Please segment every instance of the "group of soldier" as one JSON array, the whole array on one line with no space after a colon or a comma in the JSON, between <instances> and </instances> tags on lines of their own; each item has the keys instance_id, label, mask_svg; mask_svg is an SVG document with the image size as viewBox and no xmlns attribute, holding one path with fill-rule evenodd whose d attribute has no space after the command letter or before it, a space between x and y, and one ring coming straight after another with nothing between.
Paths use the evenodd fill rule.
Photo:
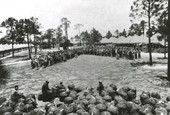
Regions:
<instances>
[{"instance_id":1,"label":"group of soldier","mask_svg":"<svg viewBox=\"0 0 170 115\"><path fill-rule=\"evenodd\" d=\"M63 95L65 99L65 96L63 94L65 93L63 92L68 93L72 90L79 92L83 89L79 87L80 88L76 88L74 84L70 84L66 87L63 83L63 82L58 83L60 84L56 84L50 88L49 85L49 81L45 81L45 82L42 86L42 94L41 92L38 96L38 100L41 100L45 102L50 101L52 101L55 97L59 97L62 102L62 97ZM97 88L97 90L101 96L102 91L104 90L104 86L102 82L100 81L98 82L99 84Z\"/></svg>"},{"instance_id":2,"label":"group of soldier","mask_svg":"<svg viewBox=\"0 0 170 115\"><path fill-rule=\"evenodd\" d=\"M48 66L50 66L54 64L67 61L69 59L71 59L78 56L79 54L80 56L80 49L75 49L71 50L66 50L53 52L49 52L46 54L35 55L31 60L31 65L32 69L36 68L39 69L40 67L44 67L44 68Z\"/></svg>"},{"instance_id":3,"label":"group of soldier","mask_svg":"<svg viewBox=\"0 0 170 115\"><path fill-rule=\"evenodd\" d=\"M64 51L48 52L48 53L44 55L42 54L38 56L39 55L34 56L31 61L31 67L39 69L40 67L44 67L44 68L51 65L58 63L68 61L66 60L71 59L78 56L82 54L88 54L92 55L105 56L116 57L116 59L123 58L132 60L135 59L141 58L141 50L139 48L129 47L124 47L118 46L120 47L110 46L89 46L91 47L86 47L74 49L62 50Z\"/></svg>"},{"instance_id":4,"label":"group of soldier","mask_svg":"<svg viewBox=\"0 0 170 115\"><path fill-rule=\"evenodd\" d=\"M84 53L87 54L97 55L101 56L105 56L116 57L117 59L122 58L131 59L129 60L137 59L141 58L141 52L140 48L129 47L121 46L116 47L118 46L97 46L95 47L87 47L84 49Z\"/></svg>"}]
</instances>

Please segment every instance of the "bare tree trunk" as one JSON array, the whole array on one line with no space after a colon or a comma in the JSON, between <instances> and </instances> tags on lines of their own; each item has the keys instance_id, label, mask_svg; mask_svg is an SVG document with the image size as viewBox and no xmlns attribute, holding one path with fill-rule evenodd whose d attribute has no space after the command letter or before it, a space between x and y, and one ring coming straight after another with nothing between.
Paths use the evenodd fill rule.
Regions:
<instances>
[{"instance_id":1,"label":"bare tree trunk","mask_svg":"<svg viewBox=\"0 0 170 115\"><path fill-rule=\"evenodd\" d=\"M51 38L49 38L49 46L51 50Z\"/></svg>"},{"instance_id":2,"label":"bare tree trunk","mask_svg":"<svg viewBox=\"0 0 170 115\"><path fill-rule=\"evenodd\" d=\"M29 35L27 33L27 41L29 54L29 59L31 59L31 52L29 44Z\"/></svg>"},{"instance_id":3,"label":"bare tree trunk","mask_svg":"<svg viewBox=\"0 0 170 115\"><path fill-rule=\"evenodd\" d=\"M149 52L149 64L152 65L152 57L151 44L151 37L150 24L150 17L151 19L150 14L150 7L151 3L150 2L152 1L149 0L148 9L148 21L149 31L148 29L149 36L148 34L149 38L148 36L149 42L148 50Z\"/></svg>"},{"instance_id":4,"label":"bare tree trunk","mask_svg":"<svg viewBox=\"0 0 170 115\"><path fill-rule=\"evenodd\" d=\"M35 37L35 33L34 36L34 43L35 55L37 54L37 43Z\"/></svg>"},{"instance_id":5,"label":"bare tree trunk","mask_svg":"<svg viewBox=\"0 0 170 115\"><path fill-rule=\"evenodd\" d=\"M66 38L68 41L68 36L67 25L65 28L65 32Z\"/></svg>"},{"instance_id":6,"label":"bare tree trunk","mask_svg":"<svg viewBox=\"0 0 170 115\"><path fill-rule=\"evenodd\" d=\"M14 57L14 38L12 30L12 26L11 25L11 29L12 35L11 33L12 43L12 57Z\"/></svg>"},{"instance_id":7,"label":"bare tree trunk","mask_svg":"<svg viewBox=\"0 0 170 115\"><path fill-rule=\"evenodd\" d=\"M164 57L166 60L166 39L164 39Z\"/></svg>"},{"instance_id":8,"label":"bare tree trunk","mask_svg":"<svg viewBox=\"0 0 170 115\"><path fill-rule=\"evenodd\" d=\"M168 79L170 82L170 52L169 54L170 48L170 33L168 33ZM168 0L168 31L170 31L170 0Z\"/></svg>"},{"instance_id":9,"label":"bare tree trunk","mask_svg":"<svg viewBox=\"0 0 170 115\"><path fill-rule=\"evenodd\" d=\"M66 39L65 43L68 39L68 37L67 26L65 31L66 33L65 32L66 35ZM68 46L65 46L64 50L67 50L68 48Z\"/></svg>"},{"instance_id":10,"label":"bare tree trunk","mask_svg":"<svg viewBox=\"0 0 170 115\"><path fill-rule=\"evenodd\" d=\"M35 56L36 54L36 49L35 38L35 34L34 37L34 44Z\"/></svg>"},{"instance_id":11,"label":"bare tree trunk","mask_svg":"<svg viewBox=\"0 0 170 115\"><path fill-rule=\"evenodd\" d=\"M40 50L42 50L42 45L43 41L41 37L40 42Z\"/></svg>"},{"instance_id":12,"label":"bare tree trunk","mask_svg":"<svg viewBox=\"0 0 170 115\"><path fill-rule=\"evenodd\" d=\"M14 57L14 39L12 37L12 57Z\"/></svg>"},{"instance_id":13,"label":"bare tree trunk","mask_svg":"<svg viewBox=\"0 0 170 115\"><path fill-rule=\"evenodd\" d=\"M53 42L53 49L55 45Z\"/></svg>"},{"instance_id":14,"label":"bare tree trunk","mask_svg":"<svg viewBox=\"0 0 170 115\"><path fill-rule=\"evenodd\" d=\"M143 29L143 39L145 35L145 25L142 26L144 26Z\"/></svg>"}]
</instances>

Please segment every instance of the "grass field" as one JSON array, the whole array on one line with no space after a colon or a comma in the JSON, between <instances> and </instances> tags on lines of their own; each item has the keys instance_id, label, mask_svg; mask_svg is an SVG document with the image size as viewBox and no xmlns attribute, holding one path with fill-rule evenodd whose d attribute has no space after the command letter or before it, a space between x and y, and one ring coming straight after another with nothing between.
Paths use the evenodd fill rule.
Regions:
<instances>
[{"instance_id":1,"label":"grass field","mask_svg":"<svg viewBox=\"0 0 170 115\"><path fill-rule=\"evenodd\" d=\"M167 82L155 76L166 76L167 72L167 60L163 59L156 59L159 57L163 56L163 54L153 54L154 58L152 59L158 63L152 67L146 65L142 66L138 66L132 67L131 64L132 63L147 61L149 59L145 53L142 54L142 59L138 60L133 60L121 59L117 60L112 57L105 57L89 55L82 55L77 58L70 59L66 62L61 63L45 68L41 68L38 70L30 68L30 60L22 61L24 57L24 53L20 53L18 58L7 58L3 60L5 67L9 73L8 80L7 78L5 84L1 84L0 91L0 95L9 96L13 92L15 84L19 85L19 91L25 94L32 93L38 95L39 92L41 92L41 87L45 80L49 80L51 86L57 84L61 81L65 84L73 83L77 86L91 87L95 87L98 85L98 81L102 81L106 85L112 83L116 84L119 88L123 86L127 86L135 88L138 90L138 94L142 92L143 90L147 90L153 92L157 92L161 93L163 99L166 97L170 91L170 88L163 85Z\"/></svg>"}]
</instances>

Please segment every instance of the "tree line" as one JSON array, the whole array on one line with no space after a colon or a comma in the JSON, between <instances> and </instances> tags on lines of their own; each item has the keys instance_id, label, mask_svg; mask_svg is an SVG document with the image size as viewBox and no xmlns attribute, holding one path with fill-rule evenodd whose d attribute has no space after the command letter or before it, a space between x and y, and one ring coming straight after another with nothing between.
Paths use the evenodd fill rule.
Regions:
<instances>
[{"instance_id":1,"label":"tree line","mask_svg":"<svg viewBox=\"0 0 170 115\"><path fill-rule=\"evenodd\" d=\"M94 28L92 28L92 29L89 33L86 29L86 31L82 31L79 35L76 35L70 39L73 41L74 39L77 43L78 41L80 45L84 44L93 45L100 42L102 40L102 36L100 32Z\"/></svg>"},{"instance_id":2,"label":"tree line","mask_svg":"<svg viewBox=\"0 0 170 115\"><path fill-rule=\"evenodd\" d=\"M7 19L1 23L1 27L5 27L7 29L6 33L7 33L5 37L0 40L4 42L5 43L11 43L12 45L12 55L14 58L14 44L17 43L26 43L28 44L29 58L31 58L30 40L31 40L30 37L31 36L33 35L34 37L34 41L35 41L35 36L42 33L39 31L40 25L37 20L39 19L37 18L32 17L28 19L22 19L16 20L15 18L11 17Z\"/></svg>"},{"instance_id":3,"label":"tree line","mask_svg":"<svg viewBox=\"0 0 170 115\"><path fill-rule=\"evenodd\" d=\"M79 42L81 43L79 44L85 43L91 45L96 44L94 43L99 43L101 39L105 37L109 39L109 38L113 37L118 38L122 36L125 37L131 36L138 35L138 36L145 35L148 37L148 48L150 59L149 57L150 65L152 65L151 39L151 38L154 34L159 33L158 39L161 40L165 40L165 44L166 44L168 33L168 0L135 0L131 6L129 17L131 18L132 25L130 26L128 30L123 29L123 31L116 30L113 34L109 31L107 32L105 36L102 36L102 35L98 30L94 28L89 32L87 30L85 31L80 32L81 27L84 25L80 24L76 24L74 29L78 30L78 34L68 40L68 29L70 26L71 21L70 21L66 18L62 18L61 20L61 24L55 29L52 28L47 30L43 35L42 32L38 29L40 29L42 24L38 23L38 18L32 17L28 19L23 19L17 20L13 18L12 17L7 19L1 23L1 26L7 28L7 36L3 39L1 39L1 42L8 43L8 42L12 44L12 50L13 48L14 43L28 43L29 59L31 56L30 43L34 45L35 49L38 49L36 48L37 44L40 44L41 48L43 47L45 43L47 47L51 48L55 46L56 44L60 44L65 50L70 44L71 46L70 40L75 40ZM34 40L30 39L30 36L34 36ZM12 55L14 56L14 50L11 51L13 51ZM47 41L47 43L45 42L43 41Z\"/></svg>"},{"instance_id":4,"label":"tree line","mask_svg":"<svg viewBox=\"0 0 170 115\"><path fill-rule=\"evenodd\" d=\"M112 34L109 30L106 34L106 38L114 37L118 38L122 36L125 37L137 35L139 36L143 35L144 37L145 33L148 38L148 42L149 60L151 66L152 64L152 57L151 42L151 37L156 34L158 34L157 39L161 41L164 40L164 44L166 49L167 40L169 32L168 27L168 0L135 0L131 6L129 17L131 18L132 25L130 26L128 30L125 30L125 28L122 32L118 30L117 30L113 33L116 35L112 35ZM166 59L166 52L165 50L164 56Z\"/></svg>"},{"instance_id":5,"label":"tree line","mask_svg":"<svg viewBox=\"0 0 170 115\"><path fill-rule=\"evenodd\" d=\"M66 18L62 18L61 21L61 25L59 25L57 29L52 29L54 28L48 29L44 32L46 33L43 33L40 31L41 25L38 21L38 18L32 17L28 19L20 19L18 20L12 17L9 17L9 18L5 20L1 23L1 27L5 27L7 29L6 34L6 36L1 39L0 38L0 43L7 44L7 43L12 45L12 57L14 57L14 44L19 43L27 43L28 45L29 60L31 57L31 46L29 45L34 45L35 51L35 55L37 52L37 45L40 45L40 48L42 48L44 44L45 45L49 48L51 48L55 46L57 44L62 44L65 50L70 43L70 42L68 39L68 34L67 29L69 28L69 24L72 23ZM62 28L63 28L65 32L65 36L63 36ZM47 42L47 43L43 41L46 40Z\"/></svg>"}]
</instances>

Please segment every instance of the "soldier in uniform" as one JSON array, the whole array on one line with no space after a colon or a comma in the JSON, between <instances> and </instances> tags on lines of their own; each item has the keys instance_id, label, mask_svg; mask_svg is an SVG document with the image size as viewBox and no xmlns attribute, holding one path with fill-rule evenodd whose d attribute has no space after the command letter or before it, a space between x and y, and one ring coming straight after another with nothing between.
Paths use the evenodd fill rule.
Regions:
<instances>
[{"instance_id":1,"label":"soldier in uniform","mask_svg":"<svg viewBox=\"0 0 170 115\"><path fill-rule=\"evenodd\" d=\"M25 95L24 97L23 93L18 92L19 88L18 84L17 86L16 84L14 88L16 90L14 92L11 96L11 100L17 103L18 101L18 99L23 98L25 99Z\"/></svg>"},{"instance_id":2,"label":"soldier in uniform","mask_svg":"<svg viewBox=\"0 0 170 115\"><path fill-rule=\"evenodd\" d=\"M141 57L141 50L139 49L137 49L138 55L139 60Z\"/></svg>"},{"instance_id":3,"label":"soldier in uniform","mask_svg":"<svg viewBox=\"0 0 170 115\"><path fill-rule=\"evenodd\" d=\"M51 101L53 98L52 90L50 89L48 85L49 85L49 81L45 81L45 82L42 87L42 91L43 101Z\"/></svg>"},{"instance_id":4,"label":"soldier in uniform","mask_svg":"<svg viewBox=\"0 0 170 115\"><path fill-rule=\"evenodd\" d=\"M31 58L31 66L33 70L35 67L35 63L33 58Z\"/></svg>"},{"instance_id":5,"label":"soldier in uniform","mask_svg":"<svg viewBox=\"0 0 170 115\"><path fill-rule=\"evenodd\" d=\"M35 63L35 65L38 71L39 68L39 61L37 57L37 56L34 57Z\"/></svg>"},{"instance_id":6,"label":"soldier in uniform","mask_svg":"<svg viewBox=\"0 0 170 115\"><path fill-rule=\"evenodd\" d=\"M101 96L102 89L103 90L104 90L104 86L103 86L102 82L99 81L99 86L97 88L98 91Z\"/></svg>"}]
</instances>

